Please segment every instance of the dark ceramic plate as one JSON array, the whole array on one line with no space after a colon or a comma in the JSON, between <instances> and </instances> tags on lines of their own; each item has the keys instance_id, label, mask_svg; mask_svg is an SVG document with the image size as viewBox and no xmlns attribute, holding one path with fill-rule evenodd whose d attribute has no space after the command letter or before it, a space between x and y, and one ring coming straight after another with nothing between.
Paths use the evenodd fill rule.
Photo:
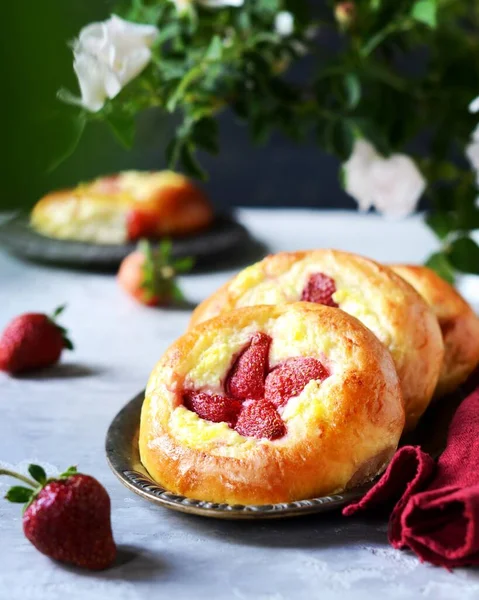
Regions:
<instances>
[{"instance_id":1,"label":"dark ceramic plate","mask_svg":"<svg viewBox=\"0 0 479 600\"><path fill-rule=\"evenodd\" d=\"M141 408L145 392L141 392L126 405L113 420L108 430L106 442L106 453L109 464L114 473L127 488L157 505L178 511L203 516L224 519L260 519L283 518L337 510L358 499L371 487L373 483L338 494L293 502L267 505L236 505L220 504L188 498L171 492L158 485L149 475L140 462L138 446L138 431ZM438 455L445 446L445 438L448 424L461 398L455 396L430 408L416 431L403 442L418 444L434 456Z\"/></svg>"},{"instance_id":2,"label":"dark ceramic plate","mask_svg":"<svg viewBox=\"0 0 479 600\"><path fill-rule=\"evenodd\" d=\"M0 244L11 253L25 259L62 266L90 269L98 269L113 270L117 268L124 257L137 247L133 242L120 245L106 245L55 239L43 236L30 227L28 215L20 214L0 225ZM248 231L230 215L218 215L213 223L208 229L193 235L173 239L172 253L175 257L194 256L198 263L205 263L213 258L220 257L226 253L232 252L241 245L249 241Z\"/></svg>"}]
</instances>

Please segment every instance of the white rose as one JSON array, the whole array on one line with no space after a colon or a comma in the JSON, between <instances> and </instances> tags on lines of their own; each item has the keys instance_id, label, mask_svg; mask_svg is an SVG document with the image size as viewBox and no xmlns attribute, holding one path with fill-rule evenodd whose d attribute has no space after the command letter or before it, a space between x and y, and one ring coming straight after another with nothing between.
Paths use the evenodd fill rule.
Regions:
<instances>
[{"instance_id":1,"label":"white rose","mask_svg":"<svg viewBox=\"0 0 479 600\"><path fill-rule=\"evenodd\" d=\"M151 47L159 32L155 26L132 23L113 15L109 19L103 22L93 23L83 28L74 44L74 69L78 79L82 98L75 101L92 112L97 112L103 107L107 98L113 98L148 65L151 59Z\"/></svg>"},{"instance_id":2,"label":"white rose","mask_svg":"<svg viewBox=\"0 0 479 600\"><path fill-rule=\"evenodd\" d=\"M380 212L386 215L399 218L407 215L414 211L426 186L425 180L412 159L404 154L395 154L386 159L378 153L372 144L364 140L356 140L351 158L344 164L345 186L346 191L357 200L360 210L367 210L373 206Z\"/></svg>"},{"instance_id":3,"label":"white rose","mask_svg":"<svg viewBox=\"0 0 479 600\"><path fill-rule=\"evenodd\" d=\"M479 186L479 124L474 131L472 135L472 140L470 144L466 148L466 154L473 168L477 173L477 182Z\"/></svg>"},{"instance_id":4,"label":"white rose","mask_svg":"<svg viewBox=\"0 0 479 600\"><path fill-rule=\"evenodd\" d=\"M479 112L479 96L478 96L471 102L469 106L469 110L471 113L475 113Z\"/></svg>"},{"instance_id":5,"label":"white rose","mask_svg":"<svg viewBox=\"0 0 479 600\"><path fill-rule=\"evenodd\" d=\"M292 14L288 11L281 11L276 15L275 22L275 29L276 33L283 37L288 37L293 33L294 29L294 18Z\"/></svg>"},{"instance_id":6,"label":"white rose","mask_svg":"<svg viewBox=\"0 0 479 600\"><path fill-rule=\"evenodd\" d=\"M198 4L208 8L219 8L229 6L235 7L239 7L244 4L244 0L172 0L176 7L178 11L182 13L188 11L193 4Z\"/></svg>"}]
</instances>

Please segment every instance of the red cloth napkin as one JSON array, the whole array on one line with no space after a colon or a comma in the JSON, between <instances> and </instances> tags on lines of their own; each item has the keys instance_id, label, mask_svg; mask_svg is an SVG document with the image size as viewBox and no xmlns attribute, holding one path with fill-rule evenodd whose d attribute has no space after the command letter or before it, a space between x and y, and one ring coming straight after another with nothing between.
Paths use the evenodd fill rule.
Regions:
<instances>
[{"instance_id":1,"label":"red cloth napkin","mask_svg":"<svg viewBox=\"0 0 479 600\"><path fill-rule=\"evenodd\" d=\"M386 471L379 481L360 501L345 508L342 513L348 516L363 511L385 509L390 512L388 539L394 548L409 548L423 561L448 568L479 564L479 387L461 403L454 416L449 428L446 448L437 463L418 447L405 446L398 450Z\"/></svg>"}]
</instances>

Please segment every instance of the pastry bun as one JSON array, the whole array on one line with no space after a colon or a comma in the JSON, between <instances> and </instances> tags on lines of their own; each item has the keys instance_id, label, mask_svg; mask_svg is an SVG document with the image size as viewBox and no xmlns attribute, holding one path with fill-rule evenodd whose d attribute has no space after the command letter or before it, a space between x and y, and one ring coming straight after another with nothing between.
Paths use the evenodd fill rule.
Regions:
<instances>
[{"instance_id":1,"label":"pastry bun","mask_svg":"<svg viewBox=\"0 0 479 600\"><path fill-rule=\"evenodd\" d=\"M168 349L155 368L148 383L142 411L139 438L141 461L153 478L168 490L196 499L233 504L265 504L291 501L329 494L362 484L382 472L395 451L404 426L404 411L399 382L390 353L364 325L344 312L311 303L299 302L293 304L244 308L223 314L190 330Z\"/></svg>"},{"instance_id":2,"label":"pastry bun","mask_svg":"<svg viewBox=\"0 0 479 600\"><path fill-rule=\"evenodd\" d=\"M445 351L443 363L435 393L435 397L440 397L452 392L469 377L479 363L479 320L471 307L455 289L429 268L421 266L405 265L392 265L393 270L413 286L431 307L437 317L443 336Z\"/></svg>"},{"instance_id":3,"label":"pastry bun","mask_svg":"<svg viewBox=\"0 0 479 600\"><path fill-rule=\"evenodd\" d=\"M213 209L203 192L184 176L170 171L154 172L128 171L94 180L71 189L52 192L38 201L32 212L31 223L36 230L49 237L104 244L118 244L143 238L157 238L163 236L176 236L193 233L208 226L213 221Z\"/></svg>"},{"instance_id":4,"label":"pastry bun","mask_svg":"<svg viewBox=\"0 0 479 600\"><path fill-rule=\"evenodd\" d=\"M235 308L260 304L279 304L304 300L325 304L339 308L357 318L368 327L391 352L400 379L405 405L407 430L413 429L430 402L439 377L444 352L441 332L434 314L428 305L412 287L390 269L364 257L336 250L314 250L302 252L284 252L269 256L262 261L245 269L196 308L191 319L191 326Z\"/></svg>"}]
</instances>

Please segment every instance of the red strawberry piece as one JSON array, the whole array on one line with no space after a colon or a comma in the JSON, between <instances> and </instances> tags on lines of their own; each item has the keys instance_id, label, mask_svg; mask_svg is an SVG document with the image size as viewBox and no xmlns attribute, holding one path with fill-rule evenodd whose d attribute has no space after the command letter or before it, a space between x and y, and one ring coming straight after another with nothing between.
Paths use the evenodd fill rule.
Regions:
<instances>
[{"instance_id":1,"label":"red strawberry piece","mask_svg":"<svg viewBox=\"0 0 479 600\"><path fill-rule=\"evenodd\" d=\"M238 400L218 395L208 394L203 392L189 391L184 394L183 399L184 406L189 410L196 413L201 418L215 423L222 422L226 422L230 427L234 427L242 405Z\"/></svg>"},{"instance_id":2,"label":"red strawberry piece","mask_svg":"<svg viewBox=\"0 0 479 600\"><path fill-rule=\"evenodd\" d=\"M104 487L93 477L77 473L75 468L71 468L57 479L47 479L44 469L36 465L30 465L29 472L36 480L35 482L19 474L1 469L0 474L13 476L31 485L34 489L18 486L12 487L5 498L13 502L27 502L23 518L23 526L24 534L37 550L55 560L92 570L100 570L111 566L116 556L116 547L112 534L110 514L110 498Z\"/></svg>"},{"instance_id":3,"label":"red strawberry piece","mask_svg":"<svg viewBox=\"0 0 479 600\"><path fill-rule=\"evenodd\" d=\"M319 360L311 357L298 357L289 359L271 371L268 375L265 382L265 399L277 407L284 405L291 398L299 395L306 385L312 380L324 380L329 376L329 372L322 364Z\"/></svg>"},{"instance_id":4,"label":"red strawberry piece","mask_svg":"<svg viewBox=\"0 0 479 600\"><path fill-rule=\"evenodd\" d=\"M158 216L154 211L134 209L128 212L126 225L127 227L127 238L131 241L136 241L142 238L147 238L158 237Z\"/></svg>"},{"instance_id":5,"label":"red strawberry piece","mask_svg":"<svg viewBox=\"0 0 479 600\"><path fill-rule=\"evenodd\" d=\"M311 275L302 293L301 300L321 304L332 307L338 307L338 304L331 298L336 291L336 286L334 280L328 276L322 273L316 273Z\"/></svg>"},{"instance_id":6,"label":"red strawberry piece","mask_svg":"<svg viewBox=\"0 0 479 600\"><path fill-rule=\"evenodd\" d=\"M257 333L253 337L249 345L237 359L231 369L226 382L226 387L227 393L235 398L242 400L249 399L261 399L264 395L264 382L268 368L268 360L271 338L267 335L263 333Z\"/></svg>"},{"instance_id":7,"label":"red strawberry piece","mask_svg":"<svg viewBox=\"0 0 479 600\"><path fill-rule=\"evenodd\" d=\"M63 311L64 307L60 307L55 312L52 318L40 313L28 313L17 317L8 325L0 339L0 369L13 374L45 367L55 364L59 359L64 348L73 349L72 343L66 336L66 330L55 323L55 318Z\"/></svg>"},{"instance_id":8,"label":"red strawberry piece","mask_svg":"<svg viewBox=\"0 0 479 600\"><path fill-rule=\"evenodd\" d=\"M286 434L286 427L284 423L272 403L264 400L258 401L248 401L243 404L242 409L237 421L235 429L240 435L258 438L266 438L270 440L278 439Z\"/></svg>"}]
</instances>

